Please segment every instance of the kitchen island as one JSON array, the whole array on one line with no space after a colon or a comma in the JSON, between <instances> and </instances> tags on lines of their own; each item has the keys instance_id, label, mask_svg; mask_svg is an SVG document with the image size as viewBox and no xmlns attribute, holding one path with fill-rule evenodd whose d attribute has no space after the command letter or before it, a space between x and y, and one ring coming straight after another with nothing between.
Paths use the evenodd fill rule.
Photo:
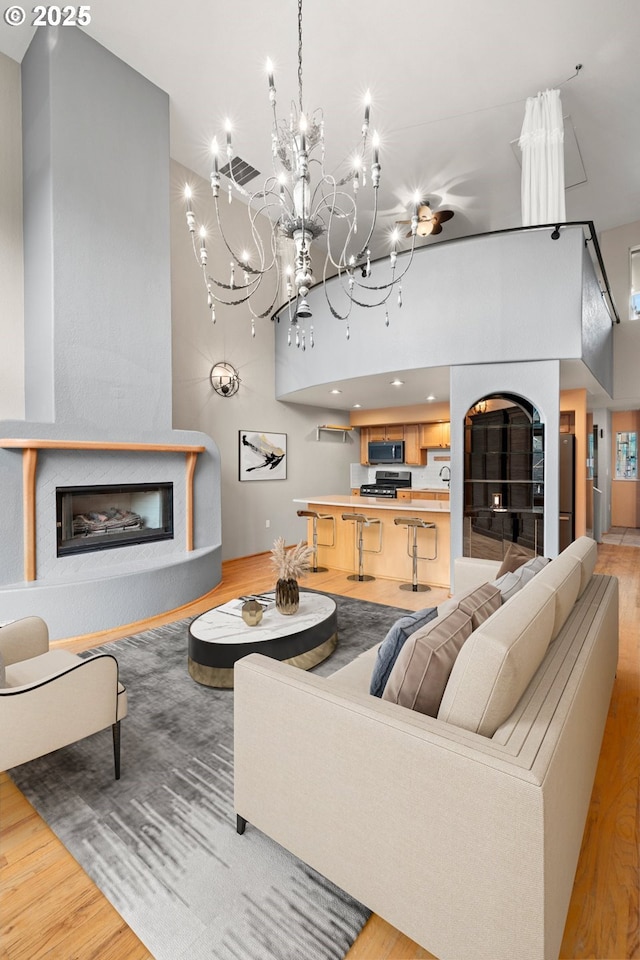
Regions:
<instances>
[{"instance_id":1,"label":"kitchen island","mask_svg":"<svg viewBox=\"0 0 640 960\"><path fill-rule=\"evenodd\" d=\"M332 517L335 522L335 543L329 547L332 537L332 520L318 520L318 565L351 573L358 572L358 555L356 537L356 524L342 519L343 513L358 513L381 522L364 527L364 550L377 550L381 527L382 543L380 552L364 552L364 572L382 578L410 581L412 562L408 550L408 527L393 523L396 516L414 516L436 525L436 529L418 529L418 552L421 557L434 556L437 536L437 554L435 560L418 560L418 578L420 582L449 589L450 581L450 504L446 500L384 498L341 495L323 495L293 500L298 507ZM312 542L312 521L308 521L308 541Z\"/></svg>"}]
</instances>

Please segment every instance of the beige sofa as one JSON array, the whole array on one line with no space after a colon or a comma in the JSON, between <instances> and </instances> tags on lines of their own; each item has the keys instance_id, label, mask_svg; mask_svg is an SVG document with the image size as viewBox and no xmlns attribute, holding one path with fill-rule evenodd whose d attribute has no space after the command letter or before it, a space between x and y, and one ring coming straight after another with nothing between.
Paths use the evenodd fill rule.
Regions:
<instances>
[{"instance_id":1,"label":"beige sofa","mask_svg":"<svg viewBox=\"0 0 640 960\"><path fill-rule=\"evenodd\" d=\"M616 668L618 640L617 579L593 574L597 549L593 540L580 537L471 634L455 662L436 719L368 695L375 648L326 679L259 655L246 656L235 667L235 805L240 831L247 820L442 960L553 960L558 957ZM460 559L454 579L466 589L495 575L497 565Z\"/></svg>"}]
</instances>

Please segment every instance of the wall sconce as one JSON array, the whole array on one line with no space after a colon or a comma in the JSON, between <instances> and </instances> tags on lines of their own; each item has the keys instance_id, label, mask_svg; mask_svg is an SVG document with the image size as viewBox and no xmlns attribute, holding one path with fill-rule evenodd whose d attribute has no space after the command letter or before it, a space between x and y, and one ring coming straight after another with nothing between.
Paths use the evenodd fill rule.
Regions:
<instances>
[{"instance_id":1,"label":"wall sconce","mask_svg":"<svg viewBox=\"0 0 640 960\"><path fill-rule=\"evenodd\" d=\"M502 506L502 493L492 493L492 510L495 512L506 512L506 508Z\"/></svg>"},{"instance_id":2,"label":"wall sconce","mask_svg":"<svg viewBox=\"0 0 640 960\"><path fill-rule=\"evenodd\" d=\"M210 378L211 384L216 393L224 397L229 397L238 392L240 381L239 375L236 369L230 364L226 362L218 362L212 368L210 372Z\"/></svg>"}]
</instances>

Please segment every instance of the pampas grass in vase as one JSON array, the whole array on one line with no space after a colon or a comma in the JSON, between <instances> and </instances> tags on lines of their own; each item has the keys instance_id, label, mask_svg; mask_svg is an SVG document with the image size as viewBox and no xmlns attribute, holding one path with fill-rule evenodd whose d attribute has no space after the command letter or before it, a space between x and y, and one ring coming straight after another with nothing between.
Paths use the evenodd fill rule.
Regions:
<instances>
[{"instance_id":1,"label":"pampas grass in vase","mask_svg":"<svg viewBox=\"0 0 640 960\"><path fill-rule=\"evenodd\" d=\"M310 570L309 560L314 550L301 540L295 547L286 550L284 538L279 537L275 540L271 553L271 561L277 573L277 580L275 590L275 600L276 608L281 614L288 615L296 613L299 607L299 591L298 578Z\"/></svg>"}]
</instances>

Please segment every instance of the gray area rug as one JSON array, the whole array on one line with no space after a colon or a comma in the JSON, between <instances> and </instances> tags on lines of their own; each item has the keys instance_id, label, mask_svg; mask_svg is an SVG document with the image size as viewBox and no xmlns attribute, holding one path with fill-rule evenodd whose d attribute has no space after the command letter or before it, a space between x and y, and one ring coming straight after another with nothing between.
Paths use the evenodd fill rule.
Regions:
<instances>
[{"instance_id":1,"label":"gray area rug","mask_svg":"<svg viewBox=\"0 0 640 960\"><path fill-rule=\"evenodd\" d=\"M128 692L129 714L122 724L122 780L114 781L110 729L10 771L12 779L157 960L341 960L360 931L370 911L251 826L242 837L236 833L233 806L233 691L207 688L194 682L187 673L187 619L105 645L98 650L115 654ZM391 624L407 610L334 596L338 609L339 644L333 655L313 671L327 676L384 637Z\"/></svg>"}]
</instances>

